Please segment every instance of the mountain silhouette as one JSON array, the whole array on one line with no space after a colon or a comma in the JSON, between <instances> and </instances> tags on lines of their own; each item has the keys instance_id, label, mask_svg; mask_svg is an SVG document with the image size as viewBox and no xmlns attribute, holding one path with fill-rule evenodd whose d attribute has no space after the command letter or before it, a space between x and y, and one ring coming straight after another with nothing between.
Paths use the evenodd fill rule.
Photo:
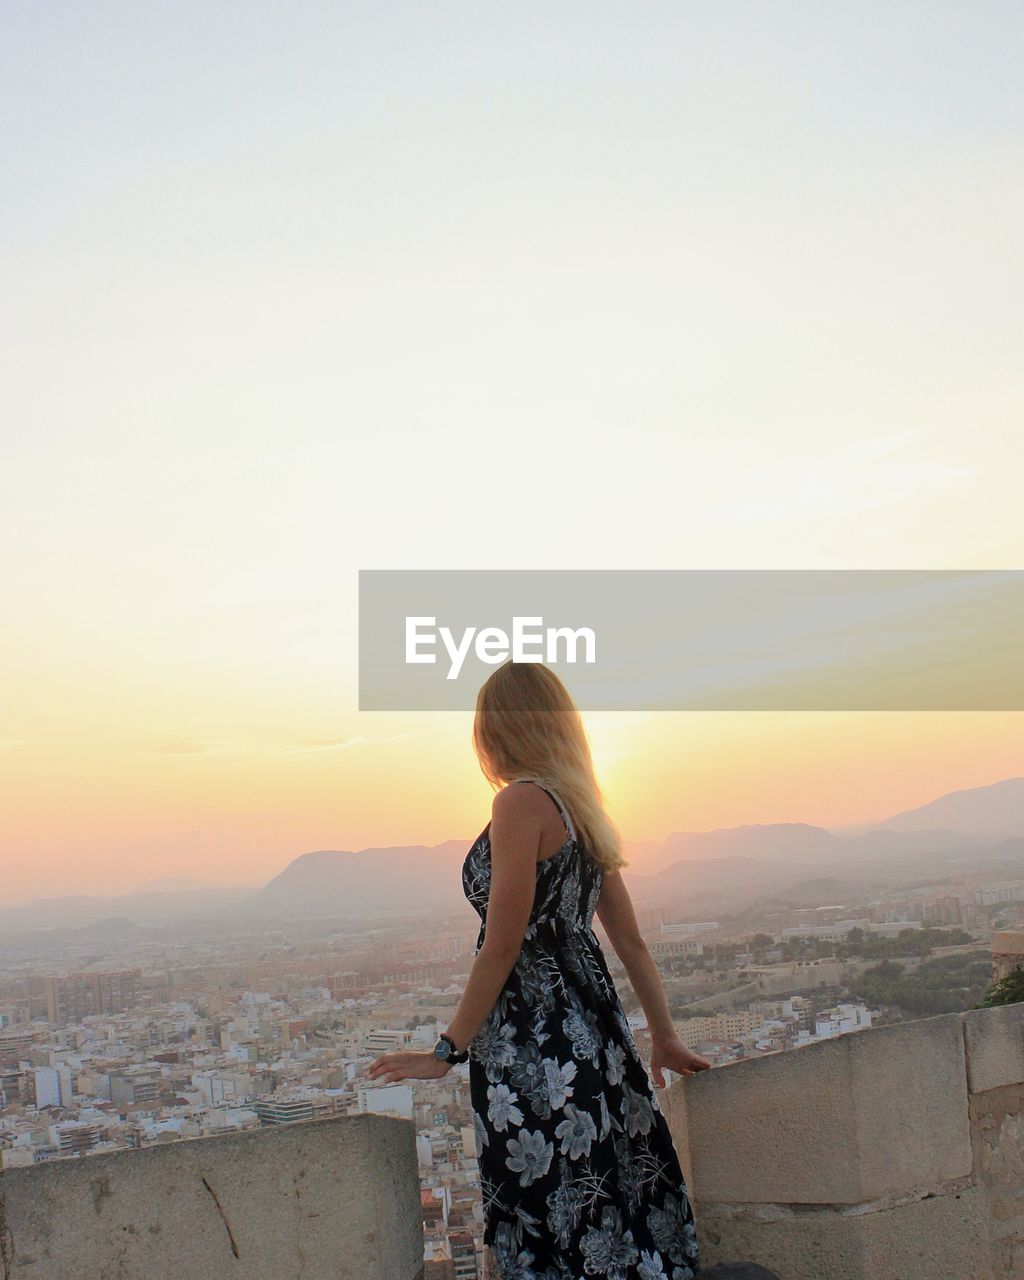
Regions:
<instances>
[{"instance_id":1,"label":"mountain silhouette","mask_svg":"<svg viewBox=\"0 0 1024 1280\"><path fill-rule=\"evenodd\" d=\"M1016 777L983 786L951 792L921 806L900 812L878 823L860 825L844 829L851 834L878 831L913 831L942 830L972 837L1001 837L1024 836L1024 777Z\"/></svg>"},{"instance_id":2,"label":"mountain silhouette","mask_svg":"<svg viewBox=\"0 0 1024 1280\"><path fill-rule=\"evenodd\" d=\"M632 892L648 903L702 891L713 894L784 897L786 884L801 896L835 896L820 880L890 883L966 869L1014 868L1024 859L1024 778L1010 778L987 786L955 791L879 822L832 829L799 822L743 825L706 831L676 831L664 841L626 842L627 854L635 858L624 874ZM144 923L217 918L242 922L302 915L446 911L466 908L459 872L471 840L462 838L431 846L416 845L349 850L317 850L298 855L263 887L156 890L110 897L71 896L36 900L22 906L0 909L0 931L75 926L117 918Z\"/></svg>"},{"instance_id":3,"label":"mountain silhouette","mask_svg":"<svg viewBox=\"0 0 1024 1280\"><path fill-rule=\"evenodd\" d=\"M257 915L351 913L384 910L400 911L450 907L464 901L459 872L471 840L451 840L432 847L418 845L357 850L318 850L298 856L263 888L236 908L236 913Z\"/></svg>"}]
</instances>

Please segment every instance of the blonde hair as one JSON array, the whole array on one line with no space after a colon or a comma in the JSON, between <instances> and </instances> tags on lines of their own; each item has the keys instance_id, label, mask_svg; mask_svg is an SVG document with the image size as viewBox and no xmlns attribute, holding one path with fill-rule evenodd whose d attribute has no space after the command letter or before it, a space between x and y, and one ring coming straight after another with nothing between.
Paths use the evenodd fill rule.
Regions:
<instances>
[{"instance_id":1,"label":"blonde hair","mask_svg":"<svg viewBox=\"0 0 1024 1280\"><path fill-rule=\"evenodd\" d=\"M472 741L484 775L496 790L518 779L531 779L550 786L565 804L588 853L608 870L627 865L618 832L608 814L594 772L591 751L579 711L561 680L541 663L509 661L497 668L478 691Z\"/></svg>"}]
</instances>

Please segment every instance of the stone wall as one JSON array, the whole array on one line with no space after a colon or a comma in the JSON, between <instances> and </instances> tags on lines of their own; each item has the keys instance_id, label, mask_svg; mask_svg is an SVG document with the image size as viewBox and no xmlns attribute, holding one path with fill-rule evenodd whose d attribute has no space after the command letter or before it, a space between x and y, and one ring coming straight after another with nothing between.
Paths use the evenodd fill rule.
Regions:
<instances>
[{"instance_id":1,"label":"stone wall","mask_svg":"<svg viewBox=\"0 0 1024 1280\"><path fill-rule=\"evenodd\" d=\"M1024 966L1024 927L1019 926L993 932L991 940L994 979L999 980L1005 978L1015 967Z\"/></svg>"},{"instance_id":2,"label":"stone wall","mask_svg":"<svg viewBox=\"0 0 1024 1280\"><path fill-rule=\"evenodd\" d=\"M688 1174L705 1264L749 1258L770 1268L783 1280L1020 1280L1024 1275L1024 1004L866 1030L794 1051L728 1066L676 1083L660 1097ZM415 1280L422 1272L422 1237L414 1130L408 1121L364 1114L9 1170L0 1177L0 1280L223 1280Z\"/></svg>"},{"instance_id":3,"label":"stone wall","mask_svg":"<svg viewBox=\"0 0 1024 1280\"><path fill-rule=\"evenodd\" d=\"M414 1130L410 1121L365 1115L321 1120L145 1149L50 1162L0 1174L0 1275L6 1280L251 1280L411 1280L422 1274L423 1244Z\"/></svg>"},{"instance_id":4,"label":"stone wall","mask_svg":"<svg viewBox=\"0 0 1024 1280\"><path fill-rule=\"evenodd\" d=\"M674 1084L661 1097L689 1178L705 1262L749 1257L773 1269L784 1280L1020 1280L1024 1275L1024 1004L861 1031L793 1051L723 1067Z\"/></svg>"}]
</instances>

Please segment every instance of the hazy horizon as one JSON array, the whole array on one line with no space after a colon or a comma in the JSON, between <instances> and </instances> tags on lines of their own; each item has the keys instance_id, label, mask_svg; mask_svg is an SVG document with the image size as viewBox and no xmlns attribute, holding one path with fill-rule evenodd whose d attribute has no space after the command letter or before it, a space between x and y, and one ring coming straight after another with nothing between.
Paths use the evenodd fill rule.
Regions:
<instances>
[{"instance_id":1,"label":"hazy horizon","mask_svg":"<svg viewBox=\"0 0 1024 1280\"><path fill-rule=\"evenodd\" d=\"M224 881L206 880L193 876L168 876L118 887L105 893L95 892L85 896L112 897L128 894L182 890L257 890L263 887L296 859L310 853L327 852L346 852L359 853L377 849L408 847L434 848L451 843L465 843L467 848L478 832L471 835L450 835L438 841L413 841L404 846L377 841L360 847L354 847L341 843L293 851L278 867L262 878L249 881ZM658 851L675 834L702 834L751 826L773 825L755 822L731 825L724 828L693 829L675 826L659 837L637 840L622 832L624 846L628 847L631 859L630 871L643 875L665 866L664 854L658 859ZM877 815L863 823L820 823L808 824L841 835L847 828L883 822L918 805L906 805L885 814ZM0 898L0 909L21 907L35 900L75 895L53 891L48 893L32 894L15 899ZM1024 778L1008 777L993 780L981 788L991 787L1003 782L1024 781ZM794 817L775 821L803 824L806 820ZM941 795L956 794L973 788L956 788ZM937 793L921 803L926 804L941 797ZM655 846L652 850L637 846ZM1024 820L1018 826L1024 831Z\"/></svg>"}]
</instances>

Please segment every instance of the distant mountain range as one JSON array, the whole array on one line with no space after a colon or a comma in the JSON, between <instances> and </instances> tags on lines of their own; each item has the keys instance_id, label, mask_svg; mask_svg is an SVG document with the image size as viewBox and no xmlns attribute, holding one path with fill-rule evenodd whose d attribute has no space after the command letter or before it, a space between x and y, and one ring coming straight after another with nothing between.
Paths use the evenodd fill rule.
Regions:
<instances>
[{"instance_id":1,"label":"distant mountain range","mask_svg":"<svg viewBox=\"0 0 1024 1280\"><path fill-rule=\"evenodd\" d=\"M258 892L240 905L240 911L257 916L320 914L325 910L351 912L380 910L411 911L450 907L454 898L452 885L461 897L460 869L470 841L451 840L433 847L413 846L367 849L360 852L323 850L300 855Z\"/></svg>"},{"instance_id":2,"label":"distant mountain range","mask_svg":"<svg viewBox=\"0 0 1024 1280\"><path fill-rule=\"evenodd\" d=\"M200 890L147 891L111 896L72 895L54 898L35 899L21 906L0 909L0 946L8 929L75 928L116 917L122 921L161 923L194 916L214 914L251 899L255 891L251 888L220 889L211 887Z\"/></svg>"},{"instance_id":3,"label":"distant mountain range","mask_svg":"<svg viewBox=\"0 0 1024 1280\"><path fill-rule=\"evenodd\" d=\"M948 793L927 804L873 824L831 829L800 823L746 825L703 832L677 832L662 841L627 846L627 853L658 869L648 875L629 868L624 874L637 903L677 903L681 900L732 902L767 895L793 901L833 896L838 885L846 886L846 898L863 893L864 884L921 881L968 869L1007 869L1007 874L1024 875L1024 778L1012 778L986 786ZM117 922L164 923L173 920L223 918L235 921L269 922L295 916L455 910L465 906L459 872L470 841L462 838L437 845L307 852L297 857L262 888L189 888L105 897L75 896L35 900L20 907L0 909L0 943L6 931L80 926L117 918Z\"/></svg>"},{"instance_id":4,"label":"distant mountain range","mask_svg":"<svg viewBox=\"0 0 1024 1280\"><path fill-rule=\"evenodd\" d=\"M884 830L902 832L927 830L952 832L979 837L1007 838L1011 836L1024 837L1024 778L1010 778L993 784L950 792L920 807L900 812L881 822L837 829L841 835Z\"/></svg>"}]
</instances>

